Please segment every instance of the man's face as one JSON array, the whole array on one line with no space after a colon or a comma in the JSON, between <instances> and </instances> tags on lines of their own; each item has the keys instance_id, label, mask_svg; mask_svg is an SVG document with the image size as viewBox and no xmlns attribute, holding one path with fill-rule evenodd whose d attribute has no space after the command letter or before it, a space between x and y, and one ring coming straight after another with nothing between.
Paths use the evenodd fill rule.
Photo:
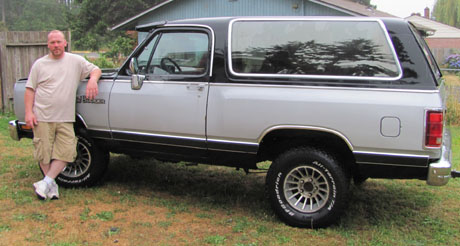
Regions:
<instances>
[{"instance_id":1,"label":"man's face","mask_svg":"<svg viewBox=\"0 0 460 246\"><path fill-rule=\"evenodd\" d=\"M67 46L67 42L66 41L61 33L50 33L48 36L48 42L47 42L49 50L50 50L50 54L54 59L58 59L62 57L65 51L65 47Z\"/></svg>"}]
</instances>

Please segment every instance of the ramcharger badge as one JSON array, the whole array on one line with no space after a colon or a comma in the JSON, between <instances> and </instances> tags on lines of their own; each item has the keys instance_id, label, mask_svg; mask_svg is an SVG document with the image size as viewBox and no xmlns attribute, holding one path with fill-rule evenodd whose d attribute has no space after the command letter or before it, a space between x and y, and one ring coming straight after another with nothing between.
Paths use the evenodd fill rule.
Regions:
<instances>
[{"instance_id":1,"label":"ramcharger badge","mask_svg":"<svg viewBox=\"0 0 460 246\"><path fill-rule=\"evenodd\" d=\"M101 104L105 104L105 99L96 98L94 99L89 99L84 96L77 96L76 101L76 103L84 103Z\"/></svg>"}]
</instances>

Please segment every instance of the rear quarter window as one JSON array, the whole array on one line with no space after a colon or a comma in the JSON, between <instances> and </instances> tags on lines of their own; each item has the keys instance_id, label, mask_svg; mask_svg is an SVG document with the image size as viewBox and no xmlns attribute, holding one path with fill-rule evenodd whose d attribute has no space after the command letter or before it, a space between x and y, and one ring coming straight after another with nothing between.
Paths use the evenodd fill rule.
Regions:
<instances>
[{"instance_id":1,"label":"rear quarter window","mask_svg":"<svg viewBox=\"0 0 460 246\"><path fill-rule=\"evenodd\" d=\"M233 75L238 76L283 78L284 77L325 78L360 80L358 79L395 80L400 78L402 74L400 65L391 42L383 24L378 20L369 19L363 20L338 19L330 20L325 19L313 20L252 20L238 19L230 23L229 36L229 47L230 70Z\"/></svg>"}]
</instances>

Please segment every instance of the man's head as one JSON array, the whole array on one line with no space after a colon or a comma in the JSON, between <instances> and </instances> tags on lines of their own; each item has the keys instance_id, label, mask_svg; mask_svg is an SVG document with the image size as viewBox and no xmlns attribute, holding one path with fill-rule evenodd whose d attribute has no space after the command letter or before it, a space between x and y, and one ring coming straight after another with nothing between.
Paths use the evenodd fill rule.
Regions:
<instances>
[{"instance_id":1,"label":"man's head","mask_svg":"<svg viewBox=\"0 0 460 246\"><path fill-rule=\"evenodd\" d=\"M48 35L48 42L47 42L50 53L51 58L55 59L59 59L63 57L65 50L65 48L67 45L64 34L61 31L57 30L52 30Z\"/></svg>"}]
</instances>

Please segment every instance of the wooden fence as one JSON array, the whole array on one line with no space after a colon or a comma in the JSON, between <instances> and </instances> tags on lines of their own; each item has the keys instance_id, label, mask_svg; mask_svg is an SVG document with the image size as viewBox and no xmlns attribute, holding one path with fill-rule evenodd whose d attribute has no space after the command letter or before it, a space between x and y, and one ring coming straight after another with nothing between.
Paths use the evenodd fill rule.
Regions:
<instances>
[{"instance_id":1,"label":"wooden fence","mask_svg":"<svg viewBox=\"0 0 460 246\"><path fill-rule=\"evenodd\" d=\"M460 49L450 48L431 48L431 51L436 60L438 64L439 65L441 66L445 64L445 60L449 55L456 54L460 54Z\"/></svg>"},{"instance_id":2,"label":"wooden fence","mask_svg":"<svg viewBox=\"0 0 460 246\"><path fill-rule=\"evenodd\" d=\"M27 77L31 67L35 60L47 54L48 53L47 42L47 38L48 32L44 31L42 32L0 32L0 92L0 111L7 112L13 112L13 102L14 84L18 79ZM70 51L71 37L70 32L64 32L65 35L68 42L67 50Z\"/></svg>"}]
</instances>

